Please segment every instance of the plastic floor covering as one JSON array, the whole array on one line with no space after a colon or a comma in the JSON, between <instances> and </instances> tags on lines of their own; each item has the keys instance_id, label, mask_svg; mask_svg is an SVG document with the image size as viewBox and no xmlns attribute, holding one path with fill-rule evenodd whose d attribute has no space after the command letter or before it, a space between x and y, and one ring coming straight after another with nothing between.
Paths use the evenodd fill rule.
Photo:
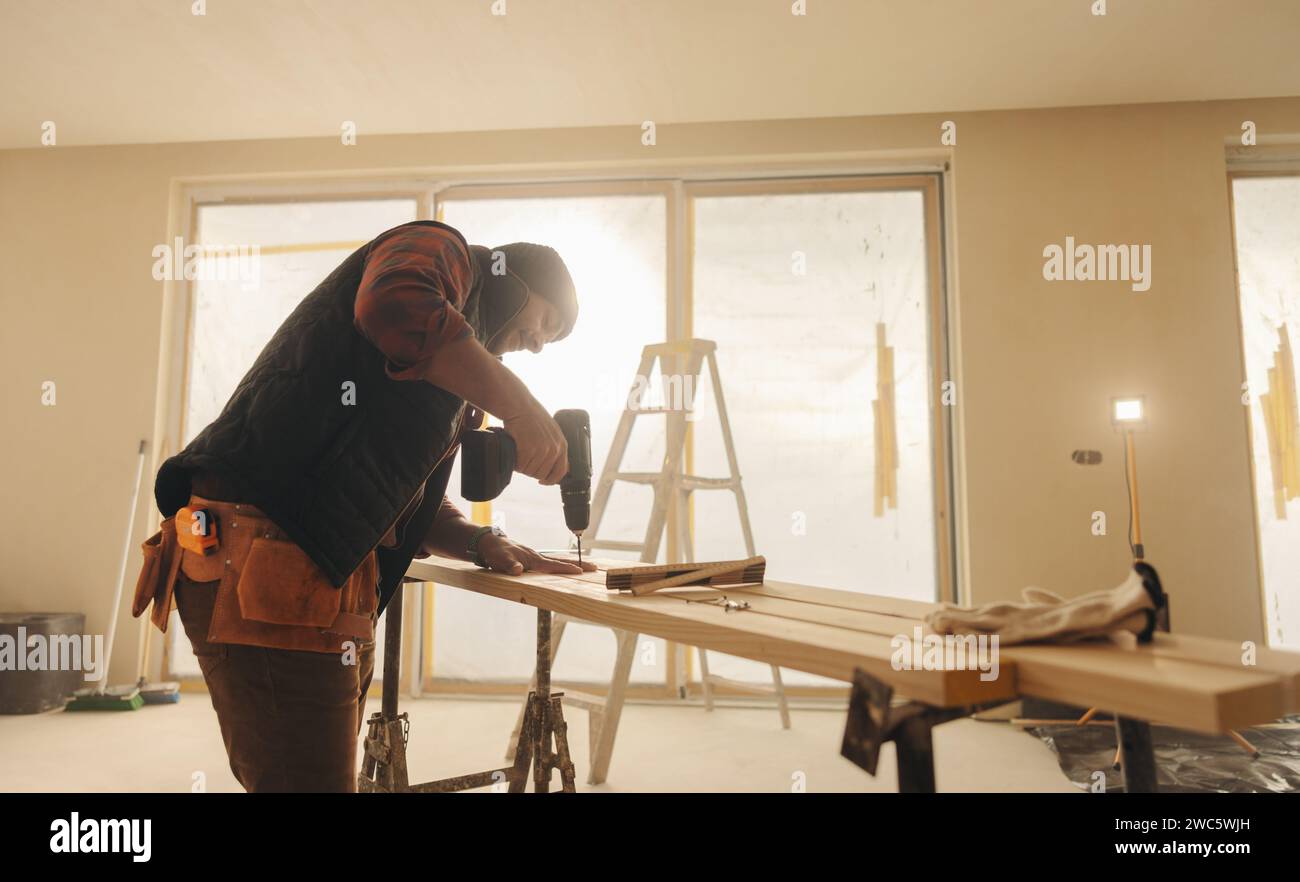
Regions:
<instances>
[{"instance_id":1,"label":"plastic floor covering","mask_svg":"<svg viewBox=\"0 0 1300 882\"><path fill-rule=\"evenodd\" d=\"M1211 736L1155 725L1151 726L1159 789L1163 792L1300 792L1300 716L1290 716L1269 727L1244 730L1241 734L1260 752L1256 759L1228 736ZM1039 727L1027 730L1043 740L1057 755L1061 769L1073 784L1085 790L1099 790L1097 772L1105 772L1105 792L1124 792L1121 772L1114 767L1116 736L1113 726L1066 724Z\"/></svg>"}]
</instances>

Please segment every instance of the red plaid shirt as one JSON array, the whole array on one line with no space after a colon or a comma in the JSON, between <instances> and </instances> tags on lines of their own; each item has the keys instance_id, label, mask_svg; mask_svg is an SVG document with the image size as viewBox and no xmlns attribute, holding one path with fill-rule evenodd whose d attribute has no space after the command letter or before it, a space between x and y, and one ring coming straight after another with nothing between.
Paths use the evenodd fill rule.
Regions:
<instances>
[{"instance_id":1,"label":"red plaid shirt","mask_svg":"<svg viewBox=\"0 0 1300 882\"><path fill-rule=\"evenodd\" d=\"M428 361L438 346L472 335L472 329L460 313L472 287L474 269L466 242L452 228L408 224L389 230L372 241L355 302L354 321L357 330L385 356L388 376L395 380L421 380ZM398 545L408 520L421 503L424 488L419 490L380 544L391 547ZM436 532L441 521L462 515L445 496L430 533ZM432 550L425 542L419 553L427 556Z\"/></svg>"},{"instance_id":2,"label":"red plaid shirt","mask_svg":"<svg viewBox=\"0 0 1300 882\"><path fill-rule=\"evenodd\" d=\"M353 312L356 329L386 356L388 376L396 380L421 380L424 365L440 345L472 335L472 330L461 314L473 281L473 264L466 242L452 228L407 224L383 233L371 243Z\"/></svg>"}]
</instances>

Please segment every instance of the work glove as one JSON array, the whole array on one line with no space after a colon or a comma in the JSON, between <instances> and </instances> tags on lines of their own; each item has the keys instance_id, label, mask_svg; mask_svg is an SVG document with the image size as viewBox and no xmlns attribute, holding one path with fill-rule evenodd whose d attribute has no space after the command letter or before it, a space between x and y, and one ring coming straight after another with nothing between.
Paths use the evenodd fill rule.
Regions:
<instances>
[{"instance_id":1,"label":"work glove","mask_svg":"<svg viewBox=\"0 0 1300 882\"><path fill-rule=\"evenodd\" d=\"M1022 591L1023 602L997 602L969 609L947 604L926 616L926 623L938 634L997 635L1001 646L1035 642L1069 643L1126 632L1136 635L1141 643L1148 640L1156 625L1157 615L1167 602L1154 569L1141 562L1130 571L1127 579L1114 589L1099 591L1068 600L1042 588L1030 587Z\"/></svg>"}]
</instances>

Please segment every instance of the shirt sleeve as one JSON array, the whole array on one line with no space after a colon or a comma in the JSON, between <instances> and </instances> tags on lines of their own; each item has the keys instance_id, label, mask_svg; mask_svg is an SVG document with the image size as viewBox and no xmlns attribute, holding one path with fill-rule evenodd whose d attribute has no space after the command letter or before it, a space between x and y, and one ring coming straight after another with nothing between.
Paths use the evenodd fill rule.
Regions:
<instances>
[{"instance_id":1,"label":"shirt sleeve","mask_svg":"<svg viewBox=\"0 0 1300 882\"><path fill-rule=\"evenodd\" d=\"M473 332L461 313L472 285L472 267L469 253L457 235L448 229L423 225L403 225L376 238L367 257L354 308L354 321L357 331L385 355L387 375L396 380L420 379L425 363L440 345L470 336Z\"/></svg>"},{"instance_id":2,"label":"shirt sleeve","mask_svg":"<svg viewBox=\"0 0 1300 882\"><path fill-rule=\"evenodd\" d=\"M448 522L458 522L464 519L463 515L445 494L440 507L419 547L416 557L427 557L435 554L438 545L436 538Z\"/></svg>"}]
</instances>

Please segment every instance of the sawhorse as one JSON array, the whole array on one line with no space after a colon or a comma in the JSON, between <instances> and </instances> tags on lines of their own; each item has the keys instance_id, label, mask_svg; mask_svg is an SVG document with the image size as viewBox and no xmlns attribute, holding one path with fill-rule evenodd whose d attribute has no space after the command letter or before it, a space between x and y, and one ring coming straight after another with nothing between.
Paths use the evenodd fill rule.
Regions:
<instances>
[{"instance_id":1,"label":"sawhorse","mask_svg":"<svg viewBox=\"0 0 1300 882\"><path fill-rule=\"evenodd\" d=\"M898 768L898 790L902 793L932 793L936 791L932 733L934 727L948 721L965 717L1006 702L948 708L933 707L919 702L893 703L893 687L859 669L855 673L841 751L842 755L874 776L877 771L880 748L887 741L894 742ZM1120 751L1121 770L1126 792L1157 792L1156 770L1149 722L1116 716L1115 725Z\"/></svg>"},{"instance_id":2,"label":"sawhorse","mask_svg":"<svg viewBox=\"0 0 1300 882\"><path fill-rule=\"evenodd\" d=\"M510 793L524 792L531 772L535 793L549 792L553 771L559 770L562 792L575 793L575 770L570 757L562 708L562 692L551 692L551 612L537 609L537 643L536 684L528 699L511 766L418 784L410 784L407 765L408 715L397 711L400 678L403 592L400 585L387 606L381 711L370 715L364 746L364 761L357 783L359 792L452 792L506 784Z\"/></svg>"}]
</instances>

